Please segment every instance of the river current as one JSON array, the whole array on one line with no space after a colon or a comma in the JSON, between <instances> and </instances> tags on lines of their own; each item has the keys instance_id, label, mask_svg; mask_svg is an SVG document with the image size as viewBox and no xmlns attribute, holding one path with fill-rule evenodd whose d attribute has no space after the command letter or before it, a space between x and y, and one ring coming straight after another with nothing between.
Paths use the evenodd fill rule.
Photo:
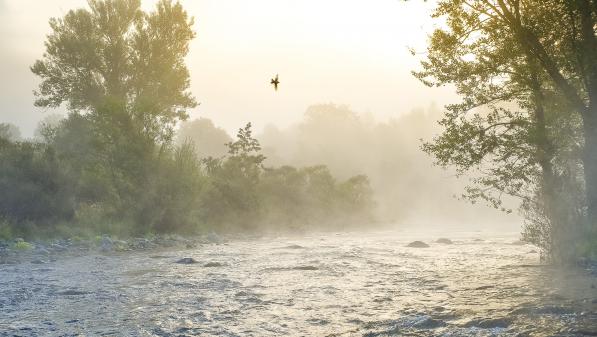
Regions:
<instances>
[{"instance_id":1,"label":"river current","mask_svg":"<svg viewBox=\"0 0 597 337\"><path fill-rule=\"evenodd\" d=\"M534 246L513 244L518 235L482 233L451 233L452 245L433 242L441 235L430 233L416 234L391 231L367 233L334 233L232 240L222 244L205 244L193 249L101 254L64 258L44 264L24 263L0 266L0 336L597 336L597 278L580 269L564 270L540 265L538 251ZM429 243L429 248L413 248L405 246L414 239ZM175 264L182 257L192 257L198 264Z\"/></svg>"}]
</instances>

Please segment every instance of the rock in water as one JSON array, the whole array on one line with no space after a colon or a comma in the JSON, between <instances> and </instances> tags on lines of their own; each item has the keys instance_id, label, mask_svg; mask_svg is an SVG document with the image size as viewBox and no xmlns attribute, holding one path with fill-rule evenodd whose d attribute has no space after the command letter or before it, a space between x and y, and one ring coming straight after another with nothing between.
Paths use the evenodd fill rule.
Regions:
<instances>
[{"instance_id":1,"label":"rock in water","mask_svg":"<svg viewBox=\"0 0 597 337\"><path fill-rule=\"evenodd\" d=\"M493 318L489 319L481 319L473 320L465 324L465 327L476 327L484 329L503 328L507 328L511 323L511 319L507 318Z\"/></svg>"},{"instance_id":2,"label":"rock in water","mask_svg":"<svg viewBox=\"0 0 597 337\"><path fill-rule=\"evenodd\" d=\"M176 263L181 264L194 264L199 262L194 259L189 257L185 257L187 258L183 258L177 261L176 262Z\"/></svg>"},{"instance_id":3,"label":"rock in water","mask_svg":"<svg viewBox=\"0 0 597 337\"><path fill-rule=\"evenodd\" d=\"M418 248L428 248L429 246L429 245L421 241L413 241L407 245L407 247Z\"/></svg>"},{"instance_id":4,"label":"rock in water","mask_svg":"<svg viewBox=\"0 0 597 337\"><path fill-rule=\"evenodd\" d=\"M225 265L219 262L209 262L205 264L204 267L221 267Z\"/></svg>"},{"instance_id":5,"label":"rock in water","mask_svg":"<svg viewBox=\"0 0 597 337\"><path fill-rule=\"evenodd\" d=\"M451 240L447 238L440 238L436 240L437 243L446 244L453 244L452 240Z\"/></svg>"},{"instance_id":6,"label":"rock in water","mask_svg":"<svg viewBox=\"0 0 597 337\"><path fill-rule=\"evenodd\" d=\"M112 239L108 236L106 235L102 237L100 246L100 250L103 252L109 252L113 250L113 246L114 246Z\"/></svg>"},{"instance_id":7,"label":"rock in water","mask_svg":"<svg viewBox=\"0 0 597 337\"><path fill-rule=\"evenodd\" d=\"M433 329L441 327L443 327L447 324L445 322L431 318L432 317L423 317L422 319L414 323L412 326L417 328L420 329Z\"/></svg>"},{"instance_id":8,"label":"rock in water","mask_svg":"<svg viewBox=\"0 0 597 337\"><path fill-rule=\"evenodd\" d=\"M308 271L319 270L319 268L315 266L306 265L304 266L298 266L291 269L298 270L303 270Z\"/></svg>"},{"instance_id":9,"label":"rock in water","mask_svg":"<svg viewBox=\"0 0 597 337\"><path fill-rule=\"evenodd\" d=\"M86 295L88 292L78 290L70 289L72 290L68 290L56 293L59 295L72 296Z\"/></svg>"}]
</instances>

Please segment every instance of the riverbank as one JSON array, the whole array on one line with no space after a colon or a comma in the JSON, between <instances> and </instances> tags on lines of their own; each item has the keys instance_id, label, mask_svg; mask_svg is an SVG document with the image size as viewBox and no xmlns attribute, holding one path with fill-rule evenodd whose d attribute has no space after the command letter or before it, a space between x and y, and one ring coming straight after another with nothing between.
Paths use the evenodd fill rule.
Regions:
<instances>
[{"instance_id":1,"label":"riverbank","mask_svg":"<svg viewBox=\"0 0 597 337\"><path fill-rule=\"evenodd\" d=\"M256 239L263 235L220 235L212 232L208 234L200 234L183 236L175 234L152 235L144 237L119 238L108 235L97 236L93 238L83 239L77 237L48 240L37 240L28 242L21 238L17 238L10 240L0 240L0 264L12 264L23 263L42 264L56 261L61 258L85 256L86 255L124 253L130 252L168 250L195 249L203 245L216 244L224 244L231 241L239 240ZM413 241L407 244L407 247L416 248L430 248L429 244L442 245L450 245L454 243L449 239L441 237L434 240L429 237L426 243L422 241ZM575 267L597 277L597 260L582 258L576 262ZM535 247L517 239L510 242L509 245ZM531 253L537 253L538 249L532 248ZM333 234L329 233L311 233L326 235ZM300 233L298 237L308 235L305 233ZM482 239L476 238L475 242L482 242Z\"/></svg>"},{"instance_id":2,"label":"riverbank","mask_svg":"<svg viewBox=\"0 0 597 337\"><path fill-rule=\"evenodd\" d=\"M223 244L231 239L227 236L221 236L214 233L204 235L196 235L184 237L180 235L171 234L163 235L155 235L144 237L122 239L104 235L88 239L74 238L68 238L42 241L40 240L28 242L20 238L9 240L0 240L0 264L14 264L28 262L35 264L42 264L56 261L60 258L83 256L93 254L101 254L122 253L140 251L147 251L163 249L193 249L206 244Z\"/></svg>"}]
</instances>

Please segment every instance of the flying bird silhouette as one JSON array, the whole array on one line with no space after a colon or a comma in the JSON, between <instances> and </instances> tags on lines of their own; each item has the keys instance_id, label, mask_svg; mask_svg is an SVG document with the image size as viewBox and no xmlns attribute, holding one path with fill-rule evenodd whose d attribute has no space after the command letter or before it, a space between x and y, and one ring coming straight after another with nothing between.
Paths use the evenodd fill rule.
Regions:
<instances>
[{"instance_id":1,"label":"flying bird silhouette","mask_svg":"<svg viewBox=\"0 0 597 337\"><path fill-rule=\"evenodd\" d=\"M273 88L277 91L278 90L278 86L280 82L279 81L278 74L276 74L275 78L271 79L270 83L275 87Z\"/></svg>"}]
</instances>

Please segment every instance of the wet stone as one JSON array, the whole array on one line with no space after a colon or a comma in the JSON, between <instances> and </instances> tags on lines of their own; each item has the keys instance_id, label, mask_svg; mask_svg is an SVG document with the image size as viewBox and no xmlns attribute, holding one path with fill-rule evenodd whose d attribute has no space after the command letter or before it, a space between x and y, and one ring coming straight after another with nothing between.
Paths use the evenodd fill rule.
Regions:
<instances>
[{"instance_id":1,"label":"wet stone","mask_svg":"<svg viewBox=\"0 0 597 337\"><path fill-rule=\"evenodd\" d=\"M420 241L413 241L407 245L407 247L416 248L427 248L430 246L424 242Z\"/></svg>"},{"instance_id":2,"label":"wet stone","mask_svg":"<svg viewBox=\"0 0 597 337\"><path fill-rule=\"evenodd\" d=\"M430 317L425 317L425 318L413 324L413 327L420 329L433 329L446 326L446 323L440 320L434 319Z\"/></svg>"},{"instance_id":3,"label":"wet stone","mask_svg":"<svg viewBox=\"0 0 597 337\"><path fill-rule=\"evenodd\" d=\"M70 296L75 296L84 295L88 294L88 292L77 290L76 290L70 289L72 290L68 290L56 293L59 295Z\"/></svg>"},{"instance_id":4,"label":"wet stone","mask_svg":"<svg viewBox=\"0 0 597 337\"><path fill-rule=\"evenodd\" d=\"M507 318L495 318L491 319L481 319L469 321L465 326L466 327L476 327L484 329L502 328L506 328L512 323L511 319Z\"/></svg>"},{"instance_id":5,"label":"wet stone","mask_svg":"<svg viewBox=\"0 0 597 337\"><path fill-rule=\"evenodd\" d=\"M199 262L194 259L189 257L185 257L187 258L183 258L176 261L177 264L195 264Z\"/></svg>"},{"instance_id":6,"label":"wet stone","mask_svg":"<svg viewBox=\"0 0 597 337\"><path fill-rule=\"evenodd\" d=\"M114 243L113 242L111 238L107 236L105 236L101 238L100 251L105 252L109 252L113 250Z\"/></svg>"},{"instance_id":7,"label":"wet stone","mask_svg":"<svg viewBox=\"0 0 597 337\"><path fill-rule=\"evenodd\" d=\"M315 266L305 265L307 266L299 266L292 268L295 270L303 270L308 271L319 270L319 268Z\"/></svg>"}]
</instances>

